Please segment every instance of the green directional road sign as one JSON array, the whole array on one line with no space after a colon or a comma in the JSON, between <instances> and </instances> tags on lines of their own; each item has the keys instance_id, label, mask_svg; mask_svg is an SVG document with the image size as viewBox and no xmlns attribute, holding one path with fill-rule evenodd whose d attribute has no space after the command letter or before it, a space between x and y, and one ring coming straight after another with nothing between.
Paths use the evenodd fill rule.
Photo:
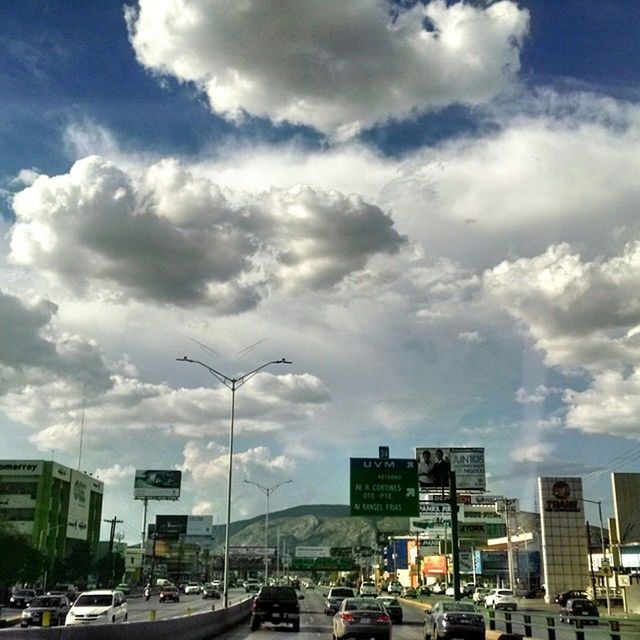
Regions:
<instances>
[{"instance_id":1,"label":"green directional road sign","mask_svg":"<svg viewBox=\"0 0 640 640\"><path fill-rule=\"evenodd\" d=\"M290 568L295 571L350 571L355 569L356 565L353 558L338 557L326 558L294 558L291 559Z\"/></svg>"},{"instance_id":2,"label":"green directional road sign","mask_svg":"<svg viewBox=\"0 0 640 640\"><path fill-rule=\"evenodd\" d=\"M350 496L351 516L358 516L377 515L406 517L419 516L419 503L417 469L417 459L397 459L351 458L350 481Z\"/></svg>"}]
</instances>

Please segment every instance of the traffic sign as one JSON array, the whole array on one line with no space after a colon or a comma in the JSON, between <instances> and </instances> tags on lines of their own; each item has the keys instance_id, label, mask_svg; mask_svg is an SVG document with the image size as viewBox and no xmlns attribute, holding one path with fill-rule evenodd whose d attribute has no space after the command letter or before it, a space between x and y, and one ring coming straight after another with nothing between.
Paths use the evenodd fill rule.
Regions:
<instances>
[{"instance_id":1,"label":"traffic sign","mask_svg":"<svg viewBox=\"0 0 640 640\"><path fill-rule=\"evenodd\" d=\"M350 477L351 516L381 515L407 517L418 516L419 506L417 463L416 459L395 459L351 458Z\"/></svg>"},{"instance_id":2,"label":"traffic sign","mask_svg":"<svg viewBox=\"0 0 640 640\"><path fill-rule=\"evenodd\" d=\"M295 557L291 559L290 568L296 571L350 571L356 568L356 564L353 558L334 557L330 558L297 558Z\"/></svg>"}]
</instances>

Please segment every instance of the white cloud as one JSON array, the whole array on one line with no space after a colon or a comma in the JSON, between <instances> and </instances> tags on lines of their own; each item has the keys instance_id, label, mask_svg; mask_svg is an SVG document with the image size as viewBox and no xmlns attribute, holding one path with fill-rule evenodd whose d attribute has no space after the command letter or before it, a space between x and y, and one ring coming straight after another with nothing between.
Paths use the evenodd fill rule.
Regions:
<instances>
[{"instance_id":1,"label":"white cloud","mask_svg":"<svg viewBox=\"0 0 640 640\"><path fill-rule=\"evenodd\" d=\"M114 296L119 301L135 296L158 303L184 306L205 305L224 315L249 310L271 289L294 293L300 290L330 288L364 266L377 253L395 254L404 243L388 215L354 195L346 196L336 192L322 192L303 186L269 192L246 201L242 207L234 207L213 181L192 174L170 159L149 168L142 181L98 157L90 157L75 163L68 174L51 178L41 175L32 186L15 195L14 205L17 221L11 232L11 261L49 274L73 288L78 295Z\"/></svg>"},{"instance_id":2,"label":"white cloud","mask_svg":"<svg viewBox=\"0 0 640 640\"><path fill-rule=\"evenodd\" d=\"M507 0L483 8L462 2L450 4L437 0L402 11L393 19L390 4L381 0L354 0L329 4L306 0L248 0L242 3L196 0L141 0L138 9L126 9L130 38L140 63L153 71L196 84L207 94L212 111L231 119L240 119L243 113L308 125L330 134L346 136L383 121L413 117L415 113L456 103L477 104L490 100L513 82L519 70L519 50L528 31L528 12ZM422 27L426 20L434 27L430 32Z\"/></svg>"},{"instance_id":3,"label":"white cloud","mask_svg":"<svg viewBox=\"0 0 640 640\"><path fill-rule=\"evenodd\" d=\"M9 181L9 184L13 187L20 187L32 185L41 173L38 169L34 168L29 169L24 169L20 170L16 176Z\"/></svg>"},{"instance_id":4,"label":"white cloud","mask_svg":"<svg viewBox=\"0 0 640 640\"><path fill-rule=\"evenodd\" d=\"M296 471L296 461L283 455L272 455L267 447L253 447L245 450L235 450L233 474L236 479L233 486L233 518L244 517L264 507L264 496L254 487L241 481L244 479L255 479L261 484L270 486L288 478ZM226 492L228 473L228 449L213 442L203 446L200 442L189 441L185 446L183 452L183 461L179 468L188 475L194 502L204 509L209 507L220 514L223 510L223 498L226 502ZM213 489L216 493L219 501L217 505L212 503L208 497Z\"/></svg>"},{"instance_id":5,"label":"white cloud","mask_svg":"<svg viewBox=\"0 0 640 640\"><path fill-rule=\"evenodd\" d=\"M511 451L510 457L517 462L544 462L548 460L550 455L555 448L552 444L539 442L540 443L527 443L515 448Z\"/></svg>"},{"instance_id":6,"label":"white cloud","mask_svg":"<svg viewBox=\"0 0 640 640\"><path fill-rule=\"evenodd\" d=\"M539 385L535 390L531 392L524 388L519 388L516 392L516 401L521 404L539 403L543 403L550 394L559 391L556 389L551 389L543 385Z\"/></svg>"},{"instance_id":7,"label":"white cloud","mask_svg":"<svg viewBox=\"0 0 640 640\"><path fill-rule=\"evenodd\" d=\"M640 368L636 368L630 375L625 376L619 371L605 371L597 374L589 388L583 391L566 390L564 399L568 406L566 421L567 427L579 429L588 433L615 435L635 439L640 439L640 375Z\"/></svg>"},{"instance_id":8,"label":"white cloud","mask_svg":"<svg viewBox=\"0 0 640 640\"><path fill-rule=\"evenodd\" d=\"M465 331L459 333L458 336L461 341L466 342L472 344L477 344L481 343L485 340L478 331Z\"/></svg>"},{"instance_id":9,"label":"white cloud","mask_svg":"<svg viewBox=\"0 0 640 640\"><path fill-rule=\"evenodd\" d=\"M133 479L135 476L135 466L124 466L117 463L112 466L105 468L97 468L93 474L108 486L111 487L127 483L133 487Z\"/></svg>"},{"instance_id":10,"label":"white cloud","mask_svg":"<svg viewBox=\"0 0 640 640\"><path fill-rule=\"evenodd\" d=\"M570 367L583 367L593 371L640 362L640 336L632 330L640 324L640 242L634 242L627 245L621 255L605 260L584 261L568 244L552 246L543 255L504 262L484 274L485 291L528 328L539 349L544 350L548 364Z\"/></svg>"}]
</instances>

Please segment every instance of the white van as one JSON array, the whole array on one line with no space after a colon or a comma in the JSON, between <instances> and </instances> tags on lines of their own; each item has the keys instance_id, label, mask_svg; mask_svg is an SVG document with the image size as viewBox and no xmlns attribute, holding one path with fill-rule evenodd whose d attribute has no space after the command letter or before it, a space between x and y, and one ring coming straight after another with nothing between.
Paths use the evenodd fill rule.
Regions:
<instances>
[{"instance_id":1,"label":"white van","mask_svg":"<svg viewBox=\"0 0 640 640\"><path fill-rule=\"evenodd\" d=\"M106 624L121 622L126 622L128 618L127 604L124 595L121 591L103 590L97 590L81 593L67 613L65 624L67 626L75 625Z\"/></svg>"}]
</instances>

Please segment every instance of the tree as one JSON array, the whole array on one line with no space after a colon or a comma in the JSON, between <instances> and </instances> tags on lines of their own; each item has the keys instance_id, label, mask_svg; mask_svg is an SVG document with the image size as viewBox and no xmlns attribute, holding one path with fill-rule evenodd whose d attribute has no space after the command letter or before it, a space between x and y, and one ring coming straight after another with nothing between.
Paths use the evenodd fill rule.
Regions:
<instances>
[{"instance_id":1,"label":"tree","mask_svg":"<svg viewBox=\"0 0 640 640\"><path fill-rule=\"evenodd\" d=\"M35 584L41 575L44 564L44 555L32 545L29 536L19 533L10 523L0 522L0 548L9 551L0 555L0 587L9 588L16 584Z\"/></svg>"}]
</instances>

